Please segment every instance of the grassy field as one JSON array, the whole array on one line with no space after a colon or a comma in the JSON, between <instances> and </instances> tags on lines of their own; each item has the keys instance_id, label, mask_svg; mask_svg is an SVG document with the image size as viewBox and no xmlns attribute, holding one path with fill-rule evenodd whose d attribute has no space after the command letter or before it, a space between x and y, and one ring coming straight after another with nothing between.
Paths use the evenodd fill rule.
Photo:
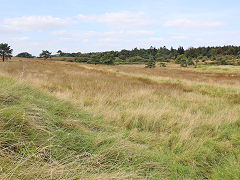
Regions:
<instances>
[{"instance_id":1,"label":"grassy field","mask_svg":"<svg viewBox=\"0 0 240 180\"><path fill-rule=\"evenodd\" d=\"M240 72L236 66L208 66L197 68L181 68L177 65L169 64L164 68L147 69L142 65L129 65L109 66L49 61L17 59L4 63L0 63L0 134L0 179L14 179L18 178L41 179L140 179L240 179Z\"/></svg>"}]
</instances>

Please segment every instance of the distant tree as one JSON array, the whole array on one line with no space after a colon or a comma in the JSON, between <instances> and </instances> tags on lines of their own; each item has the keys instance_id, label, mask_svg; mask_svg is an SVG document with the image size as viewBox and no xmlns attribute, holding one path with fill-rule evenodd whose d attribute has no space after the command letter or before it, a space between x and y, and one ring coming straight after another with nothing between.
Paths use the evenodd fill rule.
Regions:
<instances>
[{"instance_id":1,"label":"distant tree","mask_svg":"<svg viewBox=\"0 0 240 180\"><path fill-rule=\"evenodd\" d=\"M227 65L227 62L225 57L220 57L217 59L220 65Z\"/></svg>"},{"instance_id":2,"label":"distant tree","mask_svg":"<svg viewBox=\"0 0 240 180\"><path fill-rule=\"evenodd\" d=\"M57 51L58 56L63 56L65 54L60 50Z\"/></svg>"},{"instance_id":3,"label":"distant tree","mask_svg":"<svg viewBox=\"0 0 240 180\"><path fill-rule=\"evenodd\" d=\"M215 61L215 63L223 64L226 62L222 61L219 62L215 59L218 57L225 57L228 63L234 63L235 59L240 59L240 46L235 46L209 47L211 46L205 47L196 47L198 48L191 47L185 50L181 45L179 48L175 49L172 47L169 49L164 46L159 48L156 48L152 46L147 49L140 49L136 48L129 50L124 49L120 51L95 52L87 53L65 53L60 50L57 52L58 56L67 57L75 57L75 62L85 62L95 64L115 64L115 63L119 64L126 63L145 62L145 60L149 59L149 56L153 56L154 60L157 62L169 62L174 59L179 64L181 63L176 60L179 55L185 55L187 59L183 58L182 64L183 66L186 59L186 65L192 64L196 65L196 59L201 59L201 62L206 62L211 59ZM99 59L94 57L95 55L99 56Z\"/></svg>"},{"instance_id":4,"label":"distant tree","mask_svg":"<svg viewBox=\"0 0 240 180\"><path fill-rule=\"evenodd\" d=\"M177 51L177 53L181 55L184 54L185 51L183 47L181 46L180 46Z\"/></svg>"},{"instance_id":5,"label":"distant tree","mask_svg":"<svg viewBox=\"0 0 240 180\"><path fill-rule=\"evenodd\" d=\"M43 57L44 59L51 58L51 54L53 54L47 50L43 50L41 54L40 53L40 57Z\"/></svg>"},{"instance_id":6,"label":"distant tree","mask_svg":"<svg viewBox=\"0 0 240 180\"><path fill-rule=\"evenodd\" d=\"M208 53L208 57L212 57L217 55L217 52L215 48L212 48Z\"/></svg>"},{"instance_id":7,"label":"distant tree","mask_svg":"<svg viewBox=\"0 0 240 180\"><path fill-rule=\"evenodd\" d=\"M187 65L194 65L194 62L192 58L190 57L188 58L187 59Z\"/></svg>"},{"instance_id":8,"label":"distant tree","mask_svg":"<svg viewBox=\"0 0 240 180\"><path fill-rule=\"evenodd\" d=\"M21 52L23 53L19 53L16 57L30 58L34 58L33 57L30 53L26 52Z\"/></svg>"},{"instance_id":9,"label":"distant tree","mask_svg":"<svg viewBox=\"0 0 240 180\"><path fill-rule=\"evenodd\" d=\"M129 58L126 60L130 63L139 62L144 62L144 58L143 58L139 56L134 56Z\"/></svg>"},{"instance_id":10,"label":"distant tree","mask_svg":"<svg viewBox=\"0 0 240 180\"><path fill-rule=\"evenodd\" d=\"M197 57L195 60L194 67L197 68L198 67L199 59Z\"/></svg>"},{"instance_id":11,"label":"distant tree","mask_svg":"<svg viewBox=\"0 0 240 180\"><path fill-rule=\"evenodd\" d=\"M88 61L86 62L90 64L96 64L94 65L100 64L100 54L92 54Z\"/></svg>"},{"instance_id":12,"label":"distant tree","mask_svg":"<svg viewBox=\"0 0 240 180\"><path fill-rule=\"evenodd\" d=\"M156 48L151 46L148 50L150 54L150 56L151 56L155 57L157 53L157 49ZM165 46L164 47L165 49Z\"/></svg>"},{"instance_id":13,"label":"distant tree","mask_svg":"<svg viewBox=\"0 0 240 180\"><path fill-rule=\"evenodd\" d=\"M179 64L183 67L187 67L188 63L188 59L183 53L182 55L178 55L175 61L175 62Z\"/></svg>"},{"instance_id":14,"label":"distant tree","mask_svg":"<svg viewBox=\"0 0 240 180\"><path fill-rule=\"evenodd\" d=\"M2 59L3 62L9 58L13 57L12 56L13 49L11 49L11 48L8 44L4 43L1 43L0 46L0 55Z\"/></svg>"},{"instance_id":15,"label":"distant tree","mask_svg":"<svg viewBox=\"0 0 240 180\"><path fill-rule=\"evenodd\" d=\"M187 49L184 54L186 54L184 55L188 58L196 58L197 57L197 53L195 48L191 47L192 48Z\"/></svg>"},{"instance_id":16,"label":"distant tree","mask_svg":"<svg viewBox=\"0 0 240 180\"><path fill-rule=\"evenodd\" d=\"M154 68L156 64L156 62L153 56L150 56L148 60L147 62L146 60L145 67L148 68Z\"/></svg>"},{"instance_id":17,"label":"distant tree","mask_svg":"<svg viewBox=\"0 0 240 180\"><path fill-rule=\"evenodd\" d=\"M109 52L106 53L102 56L100 60L101 62L101 63L110 65L114 64L114 62L115 58L113 54Z\"/></svg>"}]
</instances>

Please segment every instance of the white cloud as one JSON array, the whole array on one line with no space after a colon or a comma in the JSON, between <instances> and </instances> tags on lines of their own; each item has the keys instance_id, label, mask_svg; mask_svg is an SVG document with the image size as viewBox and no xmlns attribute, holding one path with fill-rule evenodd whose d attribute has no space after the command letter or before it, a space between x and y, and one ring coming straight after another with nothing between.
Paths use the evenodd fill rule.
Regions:
<instances>
[{"instance_id":1,"label":"white cloud","mask_svg":"<svg viewBox=\"0 0 240 180\"><path fill-rule=\"evenodd\" d=\"M58 36L70 37L81 38L118 38L144 36L154 35L155 32L154 31L142 30L130 30L112 31L103 32L93 31L77 31L79 30L69 31L61 30L59 31L55 31L50 34L52 34Z\"/></svg>"},{"instance_id":2,"label":"white cloud","mask_svg":"<svg viewBox=\"0 0 240 180\"><path fill-rule=\"evenodd\" d=\"M121 12L116 12L108 13L97 15L81 15L83 14L78 15L78 18L83 21L90 22L96 22L101 23L117 28L132 28L143 27L151 24L153 22L148 18L146 17L145 13L141 12L136 13L125 11Z\"/></svg>"},{"instance_id":3,"label":"white cloud","mask_svg":"<svg viewBox=\"0 0 240 180\"><path fill-rule=\"evenodd\" d=\"M68 19L54 18L56 17L48 16L23 16L25 17L8 18L4 19L3 24L0 28L3 31L11 30L12 31L20 32L37 31L41 31L53 29L57 28L64 27L72 23L72 21Z\"/></svg>"},{"instance_id":4,"label":"white cloud","mask_svg":"<svg viewBox=\"0 0 240 180\"><path fill-rule=\"evenodd\" d=\"M14 37L16 38L12 38L12 40L17 41L25 41L29 40L29 37Z\"/></svg>"},{"instance_id":5,"label":"white cloud","mask_svg":"<svg viewBox=\"0 0 240 180\"><path fill-rule=\"evenodd\" d=\"M177 20L168 21L163 25L166 27L173 27L187 29L198 29L213 28L220 27L224 25L222 22L216 21L200 20L184 19L175 19Z\"/></svg>"}]
</instances>

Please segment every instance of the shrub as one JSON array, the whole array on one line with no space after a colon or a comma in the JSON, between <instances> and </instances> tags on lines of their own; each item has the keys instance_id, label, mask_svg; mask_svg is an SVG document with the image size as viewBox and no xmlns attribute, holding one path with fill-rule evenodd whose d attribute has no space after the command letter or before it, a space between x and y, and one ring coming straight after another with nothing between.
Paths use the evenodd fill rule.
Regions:
<instances>
[{"instance_id":1,"label":"shrub","mask_svg":"<svg viewBox=\"0 0 240 180\"><path fill-rule=\"evenodd\" d=\"M194 63L192 59L193 58L188 58L187 61L187 65L194 65Z\"/></svg>"},{"instance_id":2,"label":"shrub","mask_svg":"<svg viewBox=\"0 0 240 180\"><path fill-rule=\"evenodd\" d=\"M222 65L227 65L227 62L225 58L224 57L220 57L217 59L219 64Z\"/></svg>"},{"instance_id":3,"label":"shrub","mask_svg":"<svg viewBox=\"0 0 240 180\"><path fill-rule=\"evenodd\" d=\"M145 67L148 68L154 68L156 64L156 63L153 56L150 56L148 60L145 64Z\"/></svg>"},{"instance_id":4,"label":"shrub","mask_svg":"<svg viewBox=\"0 0 240 180\"><path fill-rule=\"evenodd\" d=\"M160 67L166 67L166 63L161 62L160 65Z\"/></svg>"},{"instance_id":5,"label":"shrub","mask_svg":"<svg viewBox=\"0 0 240 180\"><path fill-rule=\"evenodd\" d=\"M142 57L138 56L133 56L135 57L131 57L126 60L131 63L134 62L144 62L144 59Z\"/></svg>"},{"instance_id":6,"label":"shrub","mask_svg":"<svg viewBox=\"0 0 240 180\"><path fill-rule=\"evenodd\" d=\"M178 56L175 61L175 62L179 64L183 67L187 67L188 63L188 59L183 53L182 55L178 55Z\"/></svg>"}]
</instances>

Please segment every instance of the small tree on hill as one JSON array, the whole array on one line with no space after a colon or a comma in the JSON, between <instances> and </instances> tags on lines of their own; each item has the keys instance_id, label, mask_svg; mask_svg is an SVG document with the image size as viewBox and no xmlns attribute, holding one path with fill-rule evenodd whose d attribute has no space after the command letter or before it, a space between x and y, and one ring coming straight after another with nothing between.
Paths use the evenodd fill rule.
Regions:
<instances>
[{"instance_id":1,"label":"small tree on hill","mask_svg":"<svg viewBox=\"0 0 240 180\"><path fill-rule=\"evenodd\" d=\"M41 54L40 53L40 57L43 57L44 59L51 58L51 54L53 54L47 50L43 50Z\"/></svg>"},{"instance_id":2,"label":"small tree on hill","mask_svg":"<svg viewBox=\"0 0 240 180\"><path fill-rule=\"evenodd\" d=\"M9 58L13 57L12 56L13 49L11 49L11 48L8 44L4 43L1 43L0 46L0 55L2 59L3 62Z\"/></svg>"},{"instance_id":3,"label":"small tree on hill","mask_svg":"<svg viewBox=\"0 0 240 180\"><path fill-rule=\"evenodd\" d=\"M57 51L58 56L63 56L65 54L60 50Z\"/></svg>"},{"instance_id":4,"label":"small tree on hill","mask_svg":"<svg viewBox=\"0 0 240 180\"><path fill-rule=\"evenodd\" d=\"M19 53L16 57L30 58L34 58L33 57L30 53L26 52L21 52L23 53Z\"/></svg>"},{"instance_id":5,"label":"small tree on hill","mask_svg":"<svg viewBox=\"0 0 240 180\"><path fill-rule=\"evenodd\" d=\"M156 64L155 60L153 56L150 56L148 60L145 64L145 67L148 68L154 68Z\"/></svg>"}]
</instances>

